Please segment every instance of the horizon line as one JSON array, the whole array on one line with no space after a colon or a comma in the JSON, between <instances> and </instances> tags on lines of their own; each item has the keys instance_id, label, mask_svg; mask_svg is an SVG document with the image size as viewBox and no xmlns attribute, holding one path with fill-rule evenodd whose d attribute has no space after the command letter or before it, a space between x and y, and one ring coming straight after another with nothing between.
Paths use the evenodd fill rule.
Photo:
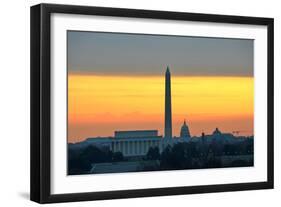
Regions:
<instances>
[{"instance_id":1,"label":"horizon line","mask_svg":"<svg viewBox=\"0 0 281 207\"><path fill-rule=\"evenodd\" d=\"M112 138L116 138L115 136L114 135L112 136L97 136L84 138L83 140L76 142L69 142L69 139L67 139L67 143L70 144L74 144L83 142L87 140L88 139L95 139L102 138L100 139ZM234 136L235 137L254 137L254 134L249 135L245 135L237 136L230 132L222 132L222 134L230 134ZM201 137L202 137L202 133L201 135L196 135L190 136L190 138ZM214 135L212 133L210 134L206 134L205 132L201 132L204 133L204 136ZM159 139L161 136L161 138L165 138L164 135L160 134L162 135L158 135ZM181 136L172 136L172 138L178 137L177 138ZM133 138L134 140L134 137L130 137L128 138ZM140 137L135 137L136 139ZM116 139L120 139L120 138L118 138ZM123 139L122 137L121 140L122 139Z\"/></svg>"}]
</instances>

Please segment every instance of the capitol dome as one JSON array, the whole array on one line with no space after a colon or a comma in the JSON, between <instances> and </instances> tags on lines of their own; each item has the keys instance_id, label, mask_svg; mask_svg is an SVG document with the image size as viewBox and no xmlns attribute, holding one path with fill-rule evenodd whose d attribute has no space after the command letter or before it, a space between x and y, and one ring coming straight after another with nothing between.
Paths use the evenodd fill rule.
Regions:
<instances>
[{"instance_id":1,"label":"capitol dome","mask_svg":"<svg viewBox=\"0 0 281 207\"><path fill-rule=\"evenodd\" d=\"M189 138L190 136L190 134L188 126L187 127L186 122L184 119L184 124L182 125L180 133L180 137L185 138Z\"/></svg>"}]
</instances>

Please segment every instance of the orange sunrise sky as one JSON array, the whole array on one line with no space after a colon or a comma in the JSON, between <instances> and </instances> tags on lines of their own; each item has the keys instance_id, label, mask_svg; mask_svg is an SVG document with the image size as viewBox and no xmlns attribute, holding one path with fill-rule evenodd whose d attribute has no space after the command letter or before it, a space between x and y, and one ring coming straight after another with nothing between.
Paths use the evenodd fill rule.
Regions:
<instances>
[{"instance_id":1,"label":"orange sunrise sky","mask_svg":"<svg viewBox=\"0 0 281 207\"><path fill-rule=\"evenodd\" d=\"M125 130L149 130L154 129L158 130L159 135L163 135L164 122L165 72L168 65L170 69L171 76L172 122L173 136L179 136L182 125L185 119L190 129L191 136L200 136L202 132L209 134L217 127L223 132L232 133L239 130L239 135L253 135L254 117L254 97L253 40L245 39L210 38L198 37L130 34L98 32L90 32L68 31L67 35L68 103L68 142L79 142L91 137L106 137L114 135L114 131Z\"/></svg>"},{"instance_id":2,"label":"orange sunrise sky","mask_svg":"<svg viewBox=\"0 0 281 207\"><path fill-rule=\"evenodd\" d=\"M70 74L68 80L68 137L70 142L77 142L89 137L104 136L113 136L114 130L158 129L160 134L163 134L164 118L164 76L155 76L129 77L84 75ZM218 126L223 132L241 131L241 134L249 135L253 135L253 93L253 78L249 77L192 77L172 76L171 80L172 84L172 108L173 136L179 136L180 128L185 118L193 135L199 135L203 132L210 133Z\"/></svg>"}]
</instances>

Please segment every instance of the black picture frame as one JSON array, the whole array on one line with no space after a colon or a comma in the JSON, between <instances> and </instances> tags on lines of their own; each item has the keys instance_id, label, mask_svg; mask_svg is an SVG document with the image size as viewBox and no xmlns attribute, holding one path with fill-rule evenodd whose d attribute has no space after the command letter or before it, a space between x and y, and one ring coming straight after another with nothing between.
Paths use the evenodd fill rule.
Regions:
<instances>
[{"instance_id":1,"label":"black picture frame","mask_svg":"<svg viewBox=\"0 0 281 207\"><path fill-rule=\"evenodd\" d=\"M274 44L274 20L270 18L203 14L161 11L143 10L81 6L46 4L40 4L31 7L31 35L30 39L31 43L31 139L31 148L30 155L31 159L30 190L30 199L35 202L42 203L64 202L127 198L140 197L203 193L231 191L251 190L260 189L271 189L274 185L274 158L273 135L274 105L273 101L274 93L273 60ZM50 138L51 121L50 106L51 96L50 83L51 77L50 66L50 34L51 30L50 15L53 13L59 13L124 17L189 21L200 22L226 23L256 25L262 25L267 26L267 41L268 45L267 50L267 72L268 76L267 83L267 115L268 113L267 122L268 131L267 138L267 181L263 182L255 182L232 184L226 184L195 186L159 188L98 192L91 192L68 194L51 194L50 171L51 167L50 154L51 147Z\"/></svg>"}]
</instances>

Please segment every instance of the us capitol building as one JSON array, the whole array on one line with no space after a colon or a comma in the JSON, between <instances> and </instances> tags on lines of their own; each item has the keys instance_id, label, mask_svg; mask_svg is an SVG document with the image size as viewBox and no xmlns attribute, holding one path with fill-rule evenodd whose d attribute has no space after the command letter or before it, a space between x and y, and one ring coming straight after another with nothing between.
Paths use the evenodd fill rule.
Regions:
<instances>
[{"instance_id":1,"label":"us capitol building","mask_svg":"<svg viewBox=\"0 0 281 207\"><path fill-rule=\"evenodd\" d=\"M112 152L121 152L125 156L139 156L146 155L150 147L158 147L160 152L160 153L164 150L166 146L171 145L171 146L179 142L188 142L190 139L190 134L188 126L185 120L181 128L180 137L172 137L172 122L171 99L171 75L168 66L165 75L165 120L164 137L158 135L158 130L144 130L122 131L114 131L114 137L103 137L89 138L85 141L89 144L94 145L98 147L109 147Z\"/></svg>"}]
</instances>

